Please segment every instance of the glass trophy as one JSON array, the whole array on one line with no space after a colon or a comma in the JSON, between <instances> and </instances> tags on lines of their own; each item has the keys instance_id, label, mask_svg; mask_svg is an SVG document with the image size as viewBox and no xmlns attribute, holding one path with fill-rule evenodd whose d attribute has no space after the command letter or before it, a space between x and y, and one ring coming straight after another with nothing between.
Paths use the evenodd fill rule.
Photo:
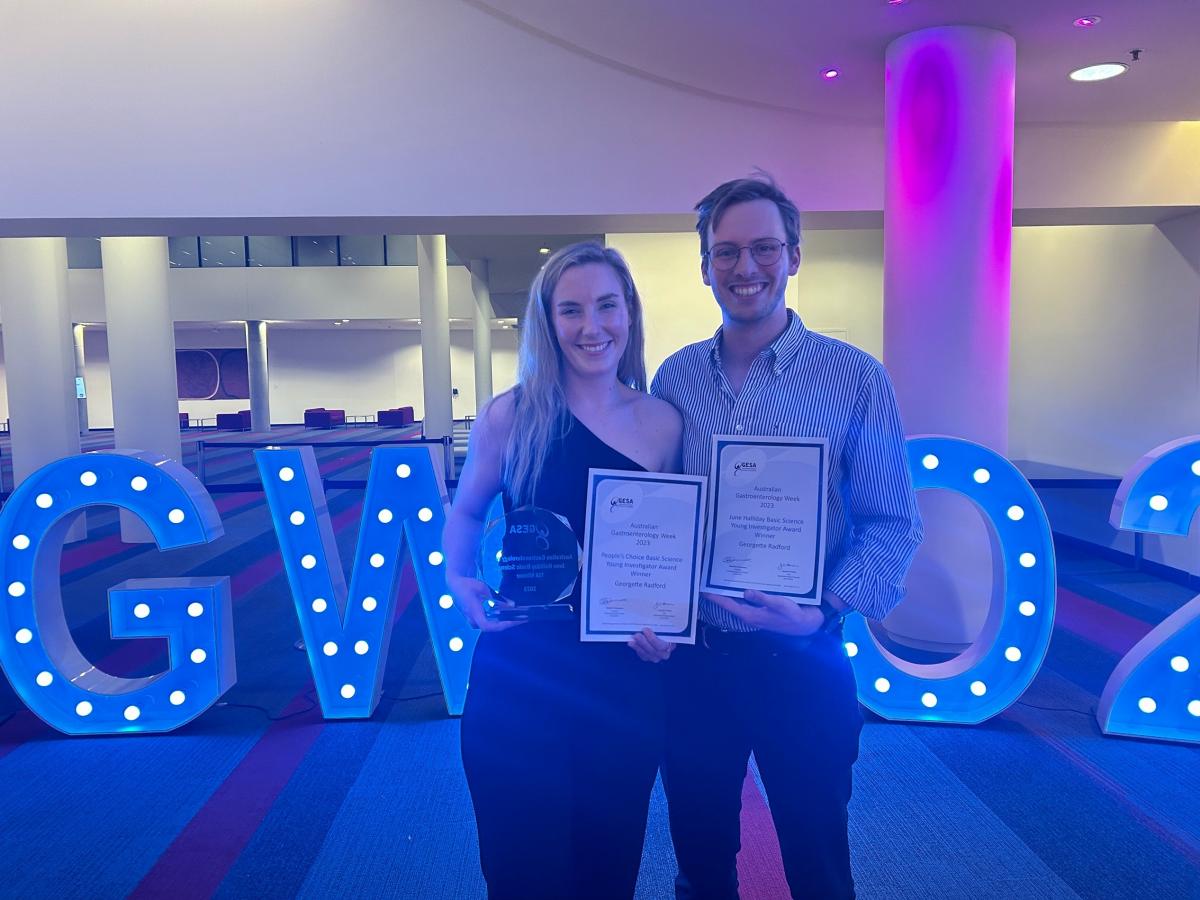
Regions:
<instances>
[{"instance_id":1,"label":"glass trophy","mask_svg":"<svg viewBox=\"0 0 1200 900\"><path fill-rule=\"evenodd\" d=\"M573 530L565 518L549 510L532 506L524 506L510 511L488 523L482 537L479 560L480 577L491 589L496 602L487 608L488 617L498 619L570 619L574 614L574 608L568 601L578 578L582 560L582 552Z\"/></svg>"}]
</instances>

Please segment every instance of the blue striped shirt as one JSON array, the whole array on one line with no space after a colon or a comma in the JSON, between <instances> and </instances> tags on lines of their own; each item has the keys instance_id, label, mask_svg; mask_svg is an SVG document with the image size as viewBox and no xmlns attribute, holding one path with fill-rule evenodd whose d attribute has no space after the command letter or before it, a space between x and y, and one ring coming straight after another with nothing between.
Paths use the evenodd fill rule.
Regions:
<instances>
[{"instance_id":1,"label":"blue striped shirt","mask_svg":"<svg viewBox=\"0 0 1200 900\"><path fill-rule=\"evenodd\" d=\"M684 416L683 471L689 474L709 475L712 434L780 435L827 438L829 445L829 486L824 589L837 595L851 608L872 619L881 619L904 597L904 579L923 532L909 473L901 424L891 381L881 363L846 343L809 331L790 309L786 329L753 362L740 394L734 395L720 360L721 328L711 339L686 346L665 360L652 381L651 393L673 404ZM701 620L735 632L754 629L721 608L701 599Z\"/></svg>"}]
</instances>

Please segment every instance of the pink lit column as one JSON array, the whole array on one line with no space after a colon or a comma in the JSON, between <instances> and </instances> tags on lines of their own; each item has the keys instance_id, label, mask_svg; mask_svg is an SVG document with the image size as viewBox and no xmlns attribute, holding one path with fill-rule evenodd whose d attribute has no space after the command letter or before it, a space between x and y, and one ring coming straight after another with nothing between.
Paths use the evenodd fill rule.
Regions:
<instances>
[{"instance_id":1,"label":"pink lit column","mask_svg":"<svg viewBox=\"0 0 1200 900\"><path fill-rule=\"evenodd\" d=\"M1006 455L1007 443L1015 60L1015 43L1008 34L978 27L954 26L926 29L895 40L886 52L885 119L886 145L884 354L909 434L943 434L967 438ZM902 643L955 650L972 641L985 623L993 588L989 531L966 501L940 492L925 492L920 499L928 536L909 579L909 600L887 619L886 628Z\"/></svg>"}]
</instances>

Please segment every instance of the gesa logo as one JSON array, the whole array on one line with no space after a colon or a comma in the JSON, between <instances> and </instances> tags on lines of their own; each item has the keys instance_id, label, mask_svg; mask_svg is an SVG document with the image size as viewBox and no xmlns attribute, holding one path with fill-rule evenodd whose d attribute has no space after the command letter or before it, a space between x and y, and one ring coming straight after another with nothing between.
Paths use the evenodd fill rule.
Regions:
<instances>
[{"instance_id":1,"label":"gesa logo","mask_svg":"<svg viewBox=\"0 0 1200 900\"><path fill-rule=\"evenodd\" d=\"M629 507L633 507L634 503L633 499L629 497L615 496L610 499L610 510L614 510L618 508Z\"/></svg>"},{"instance_id":2,"label":"gesa logo","mask_svg":"<svg viewBox=\"0 0 1200 900\"><path fill-rule=\"evenodd\" d=\"M544 526L533 524L514 524L510 526L508 534L522 534L537 535L545 538L548 534L548 529Z\"/></svg>"},{"instance_id":3,"label":"gesa logo","mask_svg":"<svg viewBox=\"0 0 1200 900\"><path fill-rule=\"evenodd\" d=\"M752 461L743 461L735 464L733 468L735 476L740 474L743 472L753 473L757 471L757 464Z\"/></svg>"},{"instance_id":4,"label":"gesa logo","mask_svg":"<svg viewBox=\"0 0 1200 900\"><path fill-rule=\"evenodd\" d=\"M547 526L537 523L530 523L528 524L514 524L510 526L507 533L510 535L523 535L532 536L536 541L538 546L542 549L549 549L549 530Z\"/></svg>"}]
</instances>

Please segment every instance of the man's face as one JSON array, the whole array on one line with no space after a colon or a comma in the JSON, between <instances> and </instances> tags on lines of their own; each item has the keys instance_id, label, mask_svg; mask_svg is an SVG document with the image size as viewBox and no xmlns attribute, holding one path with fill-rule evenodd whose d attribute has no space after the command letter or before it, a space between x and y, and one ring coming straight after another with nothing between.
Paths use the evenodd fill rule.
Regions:
<instances>
[{"instance_id":1,"label":"man's face","mask_svg":"<svg viewBox=\"0 0 1200 900\"><path fill-rule=\"evenodd\" d=\"M789 277L797 272L800 259L798 248L786 246L786 234L778 207L768 199L757 199L727 207L716 228L709 228L709 258L702 260L702 279L711 288L727 322L751 324L771 317L784 309L786 284ZM719 246L748 248L757 242L772 239L785 243L777 261L767 265L759 265L750 249L742 249L735 266L722 272L712 264L712 252Z\"/></svg>"}]
</instances>

